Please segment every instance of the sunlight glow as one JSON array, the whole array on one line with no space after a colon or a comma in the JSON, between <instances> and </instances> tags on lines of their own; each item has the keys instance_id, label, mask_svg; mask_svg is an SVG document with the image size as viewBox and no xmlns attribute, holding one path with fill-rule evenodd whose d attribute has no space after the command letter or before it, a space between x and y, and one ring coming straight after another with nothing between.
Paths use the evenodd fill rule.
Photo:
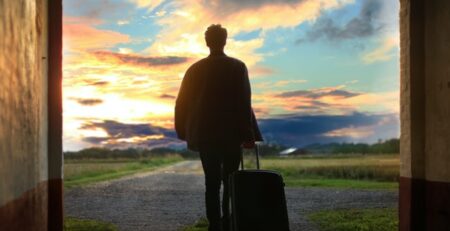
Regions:
<instances>
[{"instance_id":1,"label":"sunlight glow","mask_svg":"<svg viewBox=\"0 0 450 231\"><path fill-rule=\"evenodd\" d=\"M148 136L137 136L126 138L121 138L114 140L117 142L134 143L136 143L149 140L156 140L164 138L164 135L152 135ZM106 141L105 143L107 143Z\"/></svg>"},{"instance_id":2,"label":"sunlight glow","mask_svg":"<svg viewBox=\"0 0 450 231\"><path fill-rule=\"evenodd\" d=\"M362 9L366 2L359 0L247 1L160 0L153 1L139 0L114 1L114 7L109 8L100 1L83 1L84 7L74 7L80 3L76 0L64 0L64 4L73 6L64 8L63 92L64 134L65 149L79 149L95 145L117 147L124 142L131 147L135 144L143 146L171 144L177 140L174 130L174 108L177 95L185 72L191 64L209 55L204 36L205 29L212 24L222 24L229 32L224 54L244 61L247 67L252 88L252 103L258 119L286 116L349 115L356 113L399 114L399 95L395 85L398 72L394 64L398 58L398 21L387 22L378 30L374 23L379 18L363 18L375 16L374 11L368 17ZM373 127L344 126L340 128L325 132L316 137L346 137L358 138L371 136ZM130 129L125 137L110 137L108 127L94 126L106 122ZM372 29L376 32L372 35L363 34ZM376 75L382 67L389 70ZM384 19L387 14L379 13ZM347 35L350 30L355 31Z\"/></svg>"}]
</instances>

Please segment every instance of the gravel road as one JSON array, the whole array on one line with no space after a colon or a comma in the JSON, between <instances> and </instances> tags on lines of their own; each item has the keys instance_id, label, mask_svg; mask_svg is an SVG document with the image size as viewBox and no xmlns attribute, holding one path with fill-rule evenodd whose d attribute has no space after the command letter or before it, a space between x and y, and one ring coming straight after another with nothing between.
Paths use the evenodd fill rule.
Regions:
<instances>
[{"instance_id":1,"label":"gravel road","mask_svg":"<svg viewBox=\"0 0 450 231\"><path fill-rule=\"evenodd\" d=\"M200 161L185 161L152 172L144 173L73 189L66 191L64 201L66 216L94 219L114 223L123 231L178 231L183 227L194 223L201 217L205 217L204 206L204 180ZM397 206L398 193L392 191L372 190L335 189L325 188L285 188L292 231L301 230L318 230L307 219L305 215L310 212L327 209L346 208L366 208L393 207Z\"/></svg>"}]
</instances>

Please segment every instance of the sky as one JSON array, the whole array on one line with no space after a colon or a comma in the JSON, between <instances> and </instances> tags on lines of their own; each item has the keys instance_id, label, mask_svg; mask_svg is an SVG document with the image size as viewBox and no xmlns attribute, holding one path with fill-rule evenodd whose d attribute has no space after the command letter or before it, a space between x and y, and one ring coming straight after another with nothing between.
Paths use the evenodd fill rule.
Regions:
<instances>
[{"instance_id":1,"label":"sky","mask_svg":"<svg viewBox=\"0 0 450 231\"><path fill-rule=\"evenodd\" d=\"M176 97L185 72L190 65L207 56L209 51L204 42L204 32L209 25L219 23L229 31L225 53L246 63L252 88L252 102L265 142L298 147L314 143L345 142L361 142L372 143L399 136L399 62L398 1L382 0L150 0L64 0L63 97L64 137L64 150L76 150L96 146L111 148L126 148L183 147L184 143L177 139L174 130L173 114Z\"/></svg>"}]
</instances>

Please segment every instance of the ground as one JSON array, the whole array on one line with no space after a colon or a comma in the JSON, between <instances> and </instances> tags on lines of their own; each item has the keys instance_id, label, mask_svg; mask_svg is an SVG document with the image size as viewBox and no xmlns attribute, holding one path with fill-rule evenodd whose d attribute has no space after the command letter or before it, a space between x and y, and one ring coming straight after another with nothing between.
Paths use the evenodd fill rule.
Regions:
<instances>
[{"instance_id":1,"label":"ground","mask_svg":"<svg viewBox=\"0 0 450 231\"><path fill-rule=\"evenodd\" d=\"M166 231L179 230L183 227L192 224L205 215L204 208L204 191L203 176L200 161L183 161L172 166L166 167L153 172L142 173L115 180L98 183L87 186L67 190L65 194L65 212L67 216L100 220L116 224L120 230L140 231L138 230ZM397 206L398 196L397 192L392 190L365 190L322 188L314 187L310 188L286 188L286 192L291 230L318 230L307 218L307 214L316 211L341 208L391 208Z\"/></svg>"}]
</instances>

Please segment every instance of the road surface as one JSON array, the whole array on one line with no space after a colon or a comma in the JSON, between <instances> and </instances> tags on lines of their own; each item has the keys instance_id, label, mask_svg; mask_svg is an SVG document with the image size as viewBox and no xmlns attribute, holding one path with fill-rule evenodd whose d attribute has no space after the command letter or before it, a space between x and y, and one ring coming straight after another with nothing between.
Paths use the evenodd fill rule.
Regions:
<instances>
[{"instance_id":1,"label":"road surface","mask_svg":"<svg viewBox=\"0 0 450 231\"><path fill-rule=\"evenodd\" d=\"M205 217L204 204L204 179L200 161L184 161L152 172L142 173L114 180L98 183L83 187L66 190L64 201L66 216L94 219L109 222L117 225L121 231L177 231L188 225L195 223L200 217ZM291 230L317 230L315 226L307 220L306 213L327 209L348 208L364 208L393 207L397 206L398 193L394 191L376 190L333 189L328 188L286 188L286 194L288 206Z\"/></svg>"}]
</instances>

